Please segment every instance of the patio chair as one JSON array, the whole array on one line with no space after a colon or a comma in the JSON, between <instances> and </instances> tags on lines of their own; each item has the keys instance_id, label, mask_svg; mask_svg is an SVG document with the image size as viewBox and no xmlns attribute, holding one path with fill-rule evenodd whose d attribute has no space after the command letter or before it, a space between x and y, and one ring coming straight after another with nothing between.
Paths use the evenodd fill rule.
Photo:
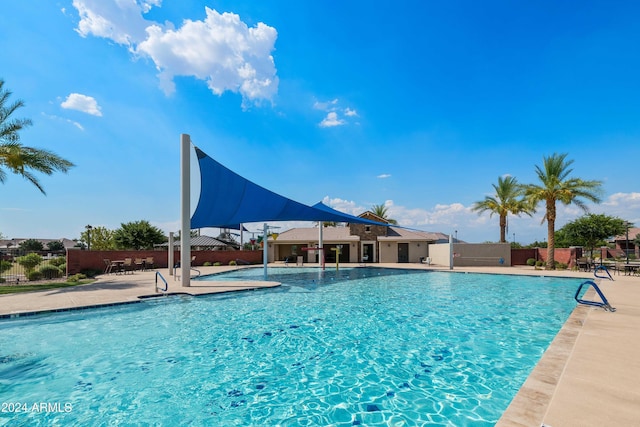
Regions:
<instances>
[{"instance_id":1,"label":"patio chair","mask_svg":"<svg viewBox=\"0 0 640 427\"><path fill-rule=\"evenodd\" d=\"M154 269L154 258L152 257L147 257L144 262L146 270L147 269Z\"/></svg>"},{"instance_id":2,"label":"patio chair","mask_svg":"<svg viewBox=\"0 0 640 427\"><path fill-rule=\"evenodd\" d=\"M140 270L144 270L144 262L142 258L136 258L134 262L135 268L135 269Z\"/></svg>"},{"instance_id":3,"label":"patio chair","mask_svg":"<svg viewBox=\"0 0 640 427\"><path fill-rule=\"evenodd\" d=\"M577 261L577 263L579 270L586 271L584 272L590 271L590 263L588 259L583 257L584 258L579 258Z\"/></svg>"},{"instance_id":4,"label":"patio chair","mask_svg":"<svg viewBox=\"0 0 640 427\"><path fill-rule=\"evenodd\" d=\"M103 259L105 266L104 274L109 274L112 272L112 268L117 265L112 263L109 259Z\"/></svg>"},{"instance_id":5,"label":"patio chair","mask_svg":"<svg viewBox=\"0 0 640 427\"><path fill-rule=\"evenodd\" d=\"M616 271L616 275L620 275L621 270L624 274L625 266L624 268L624 263L620 262L615 262L614 266L612 267L610 267Z\"/></svg>"},{"instance_id":6,"label":"patio chair","mask_svg":"<svg viewBox=\"0 0 640 427\"><path fill-rule=\"evenodd\" d=\"M127 272L131 272L133 275L134 268L134 264L132 258L125 258L124 262L122 266L123 267L123 271L126 275Z\"/></svg>"}]
</instances>

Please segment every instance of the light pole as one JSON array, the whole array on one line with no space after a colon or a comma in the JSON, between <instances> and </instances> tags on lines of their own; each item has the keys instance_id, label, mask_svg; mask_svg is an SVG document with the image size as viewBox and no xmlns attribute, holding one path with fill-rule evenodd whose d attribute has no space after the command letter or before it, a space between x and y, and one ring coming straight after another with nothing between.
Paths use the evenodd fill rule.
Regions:
<instances>
[{"instance_id":1,"label":"light pole","mask_svg":"<svg viewBox=\"0 0 640 427\"><path fill-rule=\"evenodd\" d=\"M513 242L515 245L515 233L513 233Z\"/></svg>"},{"instance_id":2,"label":"light pole","mask_svg":"<svg viewBox=\"0 0 640 427\"><path fill-rule=\"evenodd\" d=\"M629 225L630 225L628 221L625 222L626 228L626 247L625 251L626 255L626 264L629 264Z\"/></svg>"},{"instance_id":3,"label":"light pole","mask_svg":"<svg viewBox=\"0 0 640 427\"><path fill-rule=\"evenodd\" d=\"M90 250L91 248L91 237L90 232L91 234L92 226L90 225L86 225L87 235L87 250Z\"/></svg>"},{"instance_id":4,"label":"light pole","mask_svg":"<svg viewBox=\"0 0 640 427\"><path fill-rule=\"evenodd\" d=\"M455 231L455 240L456 244L458 240L457 238L457 234L458 232L456 229Z\"/></svg>"}]
</instances>

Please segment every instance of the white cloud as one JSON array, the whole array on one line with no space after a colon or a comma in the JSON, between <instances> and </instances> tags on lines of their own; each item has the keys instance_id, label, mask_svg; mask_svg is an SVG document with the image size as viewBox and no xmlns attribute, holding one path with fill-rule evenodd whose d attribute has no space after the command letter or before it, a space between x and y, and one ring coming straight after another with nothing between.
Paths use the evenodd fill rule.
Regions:
<instances>
[{"instance_id":1,"label":"white cloud","mask_svg":"<svg viewBox=\"0 0 640 427\"><path fill-rule=\"evenodd\" d=\"M347 121L340 117L340 113L347 117L358 117L357 111L348 107L346 108L339 106L339 100L336 98L325 102L315 101L313 105L314 109L327 112L326 117L321 121L320 126L323 127L333 127L347 124Z\"/></svg>"},{"instance_id":2,"label":"white cloud","mask_svg":"<svg viewBox=\"0 0 640 427\"><path fill-rule=\"evenodd\" d=\"M80 18L78 25L77 32L84 37L91 35L110 39L118 43L129 47L145 39L145 29L150 23L144 19L143 14L149 11L152 6L161 6L161 0L147 0L129 1L115 0L111 1L105 0L73 0L73 5L78 11Z\"/></svg>"},{"instance_id":3,"label":"white cloud","mask_svg":"<svg viewBox=\"0 0 640 427\"><path fill-rule=\"evenodd\" d=\"M353 201L350 201L338 198L330 198L329 196L325 196L321 202L339 211L347 213L353 215L359 215L369 209L367 209L360 206Z\"/></svg>"},{"instance_id":4,"label":"white cloud","mask_svg":"<svg viewBox=\"0 0 640 427\"><path fill-rule=\"evenodd\" d=\"M102 116L101 108L93 97L81 94L76 93L72 93L67 96L66 100L61 103L62 108L80 111L88 114L100 117Z\"/></svg>"},{"instance_id":5,"label":"white cloud","mask_svg":"<svg viewBox=\"0 0 640 427\"><path fill-rule=\"evenodd\" d=\"M83 36L91 35L107 38L126 46L136 54L151 58L159 72L160 86L167 95L175 91L174 76L191 76L207 82L209 89L215 94L220 95L226 91L241 93L244 107L248 101L258 104L263 100L272 100L277 92L279 82L272 53L278 33L274 28L262 23L250 28L234 13L220 13L205 6L206 17L203 21L184 20L182 27L175 29L170 22L164 25L145 19L143 15L154 6L160 6L161 0L74 0L73 4L81 18L77 30Z\"/></svg>"},{"instance_id":6,"label":"white cloud","mask_svg":"<svg viewBox=\"0 0 640 427\"><path fill-rule=\"evenodd\" d=\"M346 122L342 119L339 118L336 112L329 112L325 118L320 122L319 126L322 127L332 127L344 125Z\"/></svg>"},{"instance_id":7,"label":"white cloud","mask_svg":"<svg viewBox=\"0 0 640 427\"><path fill-rule=\"evenodd\" d=\"M381 174L376 177L382 179L390 178L391 176L391 174Z\"/></svg>"},{"instance_id":8,"label":"white cloud","mask_svg":"<svg viewBox=\"0 0 640 427\"><path fill-rule=\"evenodd\" d=\"M65 118L59 117L59 116L42 113L43 116L49 119L68 123L74 126L80 130L84 131L84 127L78 122Z\"/></svg>"},{"instance_id":9,"label":"white cloud","mask_svg":"<svg viewBox=\"0 0 640 427\"><path fill-rule=\"evenodd\" d=\"M631 222L640 227L640 192L632 192L630 193L615 193L610 196L599 205L593 207L589 210L594 213L603 213L610 216L614 216Z\"/></svg>"},{"instance_id":10,"label":"white cloud","mask_svg":"<svg viewBox=\"0 0 640 427\"><path fill-rule=\"evenodd\" d=\"M335 106L338 102L337 98L330 101L325 102L321 102L317 101L314 103L313 108L316 109L324 111L331 111L335 110Z\"/></svg>"}]
</instances>

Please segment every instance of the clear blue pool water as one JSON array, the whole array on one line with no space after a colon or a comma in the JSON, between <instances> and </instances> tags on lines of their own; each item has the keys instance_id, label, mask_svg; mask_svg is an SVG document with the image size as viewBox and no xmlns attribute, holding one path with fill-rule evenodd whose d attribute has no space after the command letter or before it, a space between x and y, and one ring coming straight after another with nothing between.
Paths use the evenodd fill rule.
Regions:
<instances>
[{"instance_id":1,"label":"clear blue pool water","mask_svg":"<svg viewBox=\"0 0 640 427\"><path fill-rule=\"evenodd\" d=\"M0 404L0 425L148 425L291 426L399 426L422 425L449 426L491 426L497 421L576 304L572 297L580 280L401 270L364 269L328 270L270 269L269 279L285 282L280 288L203 297L167 297L124 306L45 315L0 321ZM219 280L261 280L262 268L215 276Z\"/></svg>"}]
</instances>

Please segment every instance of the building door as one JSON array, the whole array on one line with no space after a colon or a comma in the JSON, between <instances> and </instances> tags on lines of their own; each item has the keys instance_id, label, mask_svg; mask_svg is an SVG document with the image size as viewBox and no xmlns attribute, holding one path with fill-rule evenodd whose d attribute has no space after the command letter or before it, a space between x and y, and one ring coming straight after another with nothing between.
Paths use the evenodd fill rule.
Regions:
<instances>
[{"instance_id":1,"label":"building door","mask_svg":"<svg viewBox=\"0 0 640 427\"><path fill-rule=\"evenodd\" d=\"M363 247L362 261L366 263L369 262L374 262L374 245L372 244L363 244L362 249Z\"/></svg>"},{"instance_id":2,"label":"building door","mask_svg":"<svg viewBox=\"0 0 640 427\"><path fill-rule=\"evenodd\" d=\"M398 263L408 263L409 261L409 244L407 243L398 243Z\"/></svg>"},{"instance_id":3,"label":"building door","mask_svg":"<svg viewBox=\"0 0 640 427\"><path fill-rule=\"evenodd\" d=\"M337 245L333 244L324 246L326 253L325 259L327 263L336 263L336 253L337 253L336 249L340 246L340 250L339 261L341 263L348 263L350 259L350 246L347 244L341 245Z\"/></svg>"}]
</instances>

